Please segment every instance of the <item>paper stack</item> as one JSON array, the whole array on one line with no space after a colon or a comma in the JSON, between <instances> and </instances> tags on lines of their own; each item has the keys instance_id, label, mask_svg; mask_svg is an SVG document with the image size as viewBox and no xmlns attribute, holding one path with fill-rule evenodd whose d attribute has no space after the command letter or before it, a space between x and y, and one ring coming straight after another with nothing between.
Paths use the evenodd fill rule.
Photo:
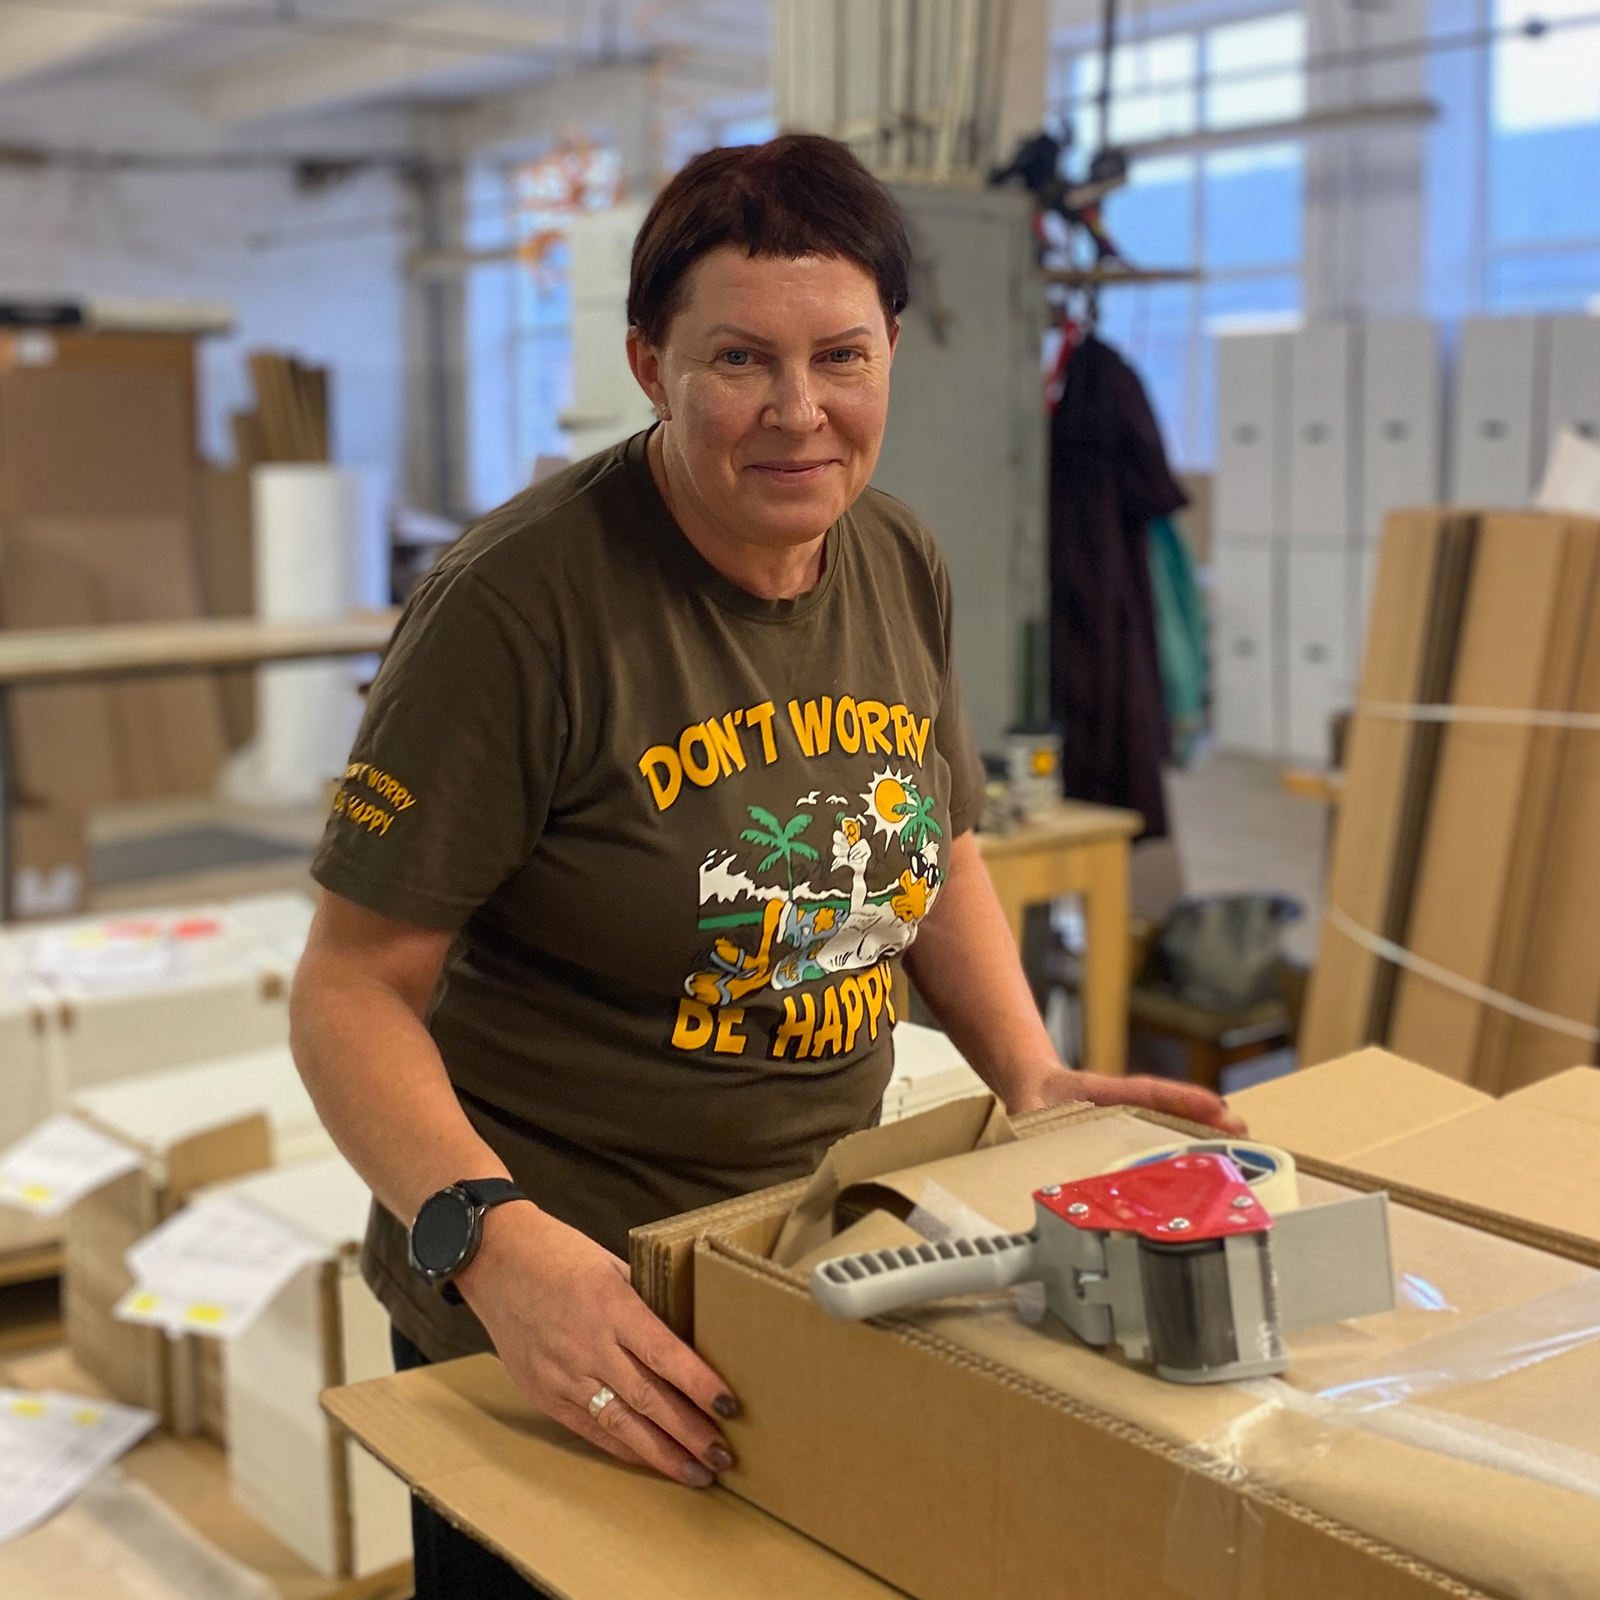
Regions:
<instances>
[{"instance_id":1,"label":"paper stack","mask_svg":"<svg viewBox=\"0 0 1600 1600\"><path fill-rule=\"evenodd\" d=\"M895 1068L884 1096L881 1120L887 1122L902 1119L968 1096L989 1093L988 1088L942 1031L907 1022L898 1022L894 1028Z\"/></svg>"},{"instance_id":2,"label":"paper stack","mask_svg":"<svg viewBox=\"0 0 1600 1600\"><path fill-rule=\"evenodd\" d=\"M319 1404L323 1389L391 1373L388 1318L360 1276L358 1256L371 1199L365 1184L341 1157L267 1171L228 1185L219 1197L317 1245L317 1258L295 1271L255 1318L223 1347L230 1487L235 1501L325 1574L362 1576L404 1560L410 1555L409 1499L400 1481L334 1428ZM201 1205L221 1203L208 1195Z\"/></svg>"}]
</instances>

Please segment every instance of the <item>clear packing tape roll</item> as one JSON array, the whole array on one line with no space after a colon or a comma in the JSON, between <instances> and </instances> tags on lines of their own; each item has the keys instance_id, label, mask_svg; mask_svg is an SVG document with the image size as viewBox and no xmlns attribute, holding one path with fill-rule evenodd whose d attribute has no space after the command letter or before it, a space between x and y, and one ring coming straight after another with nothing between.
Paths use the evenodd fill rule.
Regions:
<instances>
[{"instance_id":1,"label":"clear packing tape roll","mask_svg":"<svg viewBox=\"0 0 1600 1600\"><path fill-rule=\"evenodd\" d=\"M1590 1273L1543 1295L1473 1319L1397 1351L1393 1360L1345 1373L1338 1383L1310 1393L1277 1378L1233 1384L1234 1392L1257 1401L1252 1408L1181 1452L1182 1471L1169 1501L1164 1578L1173 1589L1197 1600L1271 1600L1265 1565L1266 1522L1242 1490L1255 1487L1293 1494L1292 1481L1357 1431L1590 1498L1600 1520L1600 1454L1420 1402L1505 1377L1600 1342L1600 1273ZM1600 1405L1600 1396L1573 1394L1573 1405Z\"/></svg>"}]
</instances>

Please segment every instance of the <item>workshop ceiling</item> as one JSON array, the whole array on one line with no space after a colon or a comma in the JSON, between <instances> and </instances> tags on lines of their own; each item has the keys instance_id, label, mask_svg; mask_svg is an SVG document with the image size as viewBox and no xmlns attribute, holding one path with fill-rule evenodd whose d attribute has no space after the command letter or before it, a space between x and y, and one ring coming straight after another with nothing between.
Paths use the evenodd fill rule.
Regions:
<instances>
[{"instance_id":1,"label":"workshop ceiling","mask_svg":"<svg viewBox=\"0 0 1600 1600\"><path fill-rule=\"evenodd\" d=\"M237 124L385 104L459 100L503 90L606 59L652 59L711 90L734 92L765 84L769 9L758 0L467 0L420 3L416 0L0 0L0 88L101 75L131 76L158 83L213 121Z\"/></svg>"}]
</instances>

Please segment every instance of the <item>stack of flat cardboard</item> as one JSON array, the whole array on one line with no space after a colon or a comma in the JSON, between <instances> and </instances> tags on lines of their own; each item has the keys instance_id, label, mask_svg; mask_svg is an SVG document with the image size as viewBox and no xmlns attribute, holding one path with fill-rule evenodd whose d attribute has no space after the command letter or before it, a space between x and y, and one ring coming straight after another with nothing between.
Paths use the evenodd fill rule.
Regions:
<instances>
[{"instance_id":1,"label":"stack of flat cardboard","mask_svg":"<svg viewBox=\"0 0 1600 1600\"><path fill-rule=\"evenodd\" d=\"M180 619L204 614L195 537L196 483L192 340L174 336L29 329L0 336L0 578L0 624L19 628ZM199 792L210 788L226 751L216 685L202 673L106 684L15 691L11 706L12 779L22 799L55 805Z\"/></svg>"},{"instance_id":2,"label":"stack of flat cardboard","mask_svg":"<svg viewBox=\"0 0 1600 1600\"><path fill-rule=\"evenodd\" d=\"M1597 1057L1592 1033L1600 1018L1600 794L1600 730L1538 721L1539 715L1600 712L1600 523L1558 514L1419 512L1395 513L1388 522L1373 604L1358 707L1347 742L1346 777L1329 874L1326 918L1300 1039L1301 1060L1312 1064L1375 1043L1497 1094ZM1416 958L1422 970L1384 957L1374 943L1386 940ZM1442 707L1442 721L1409 717L1404 707Z\"/></svg>"},{"instance_id":3,"label":"stack of flat cardboard","mask_svg":"<svg viewBox=\"0 0 1600 1600\"><path fill-rule=\"evenodd\" d=\"M403 1484L352 1443L319 1407L324 1389L392 1373L388 1317L360 1276L359 1251L370 1204L370 1191L343 1159L336 1155L257 1174L227 1185L226 1190L326 1246L327 1259L303 1267L252 1325L222 1347L230 1486L236 1502L320 1571L331 1576L362 1576L391 1566L410 1556L409 1497Z\"/></svg>"},{"instance_id":4,"label":"stack of flat cardboard","mask_svg":"<svg viewBox=\"0 0 1600 1600\"><path fill-rule=\"evenodd\" d=\"M182 1434L205 1431L220 1439L225 1431L220 1385L205 1365L216 1360L215 1346L189 1338L172 1340L160 1329L118 1321L111 1310L134 1282L124 1253L204 1186L270 1167L278 1159L323 1158L333 1150L285 1046L134 1078L77 1094L72 1111L141 1154L141 1166L76 1203L66 1215L63 1299L68 1344L77 1363L120 1398L156 1410L169 1430Z\"/></svg>"},{"instance_id":5,"label":"stack of flat cardboard","mask_svg":"<svg viewBox=\"0 0 1600 1600\"><path fill-rule=\"evenodd\" d=\"M901 1021L894 1026L895 1069L883 1098L881 1121L890 1122L918 1114L957 1099L986 1093L988 1088L942 1031Z\"/></svg>"}]
</instances>

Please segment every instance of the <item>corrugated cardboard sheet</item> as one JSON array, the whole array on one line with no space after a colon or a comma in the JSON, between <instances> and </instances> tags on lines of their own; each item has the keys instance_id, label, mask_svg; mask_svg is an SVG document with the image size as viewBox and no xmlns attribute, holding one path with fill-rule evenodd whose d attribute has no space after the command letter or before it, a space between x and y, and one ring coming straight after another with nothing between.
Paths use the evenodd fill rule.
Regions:
<instances>
[{"instance_id":1,"label":"corrugated cardboard sheet","mask_svg":"<svg viewBox=\"0 0 1600 1600\"><path fill-rule=\"evenodd\" d=\"M897 1592L726 1491L692 1492L646 1471L623 1468L529 1408L496 1359L482 1355L331 1391L323 1400L328 1410L425 1500L559 1600L610 1600L634 1595L667 1600L891 1600Z\"/></svg>"},{"instance_id":2,"label":"corrugated cardboard sheet","mask_svg":"<svg viewBox=\"0 0 1600 1600\"><path fill-rule=\"evenodd\" d=\"M195 541L196 489L191 386L172 362L171 341L156 339L143 366L126 351L102 365L91 340L61 342L77 354L54 365L0 371L0 622L18 628L179 619L204 614ZM202 675L189 674L126 683L18 691L12 697L12 735L17 785L29 799L82 802L200 791L210 786L226 750L216 684Z\"/></svg>"},{"instance_id":3,"label":"corrugated cardboard sheet","mask_svg":"<svg viewBox=\"0 0 1600 1600\"><path fill-rule=\"evenodd\" d=\"M1581 1034L1600 1022L1600 842L1592 824L1600 798L1600 735L1593 728L1542 726L1526 717L1600 708L1600 523L1552 514L1410 512L1393 515L1387 527L1362 678L1361 701L1405 707L1442 704L1506 715L1503 721L1430 721L1360 713L1355 716L1329 880L1329 908L1300 1042L1301 1059L1316 1063L1373 1042L1495 1094L1595 1058L1595 1045L1571 1031L1513 1017L1492 1002L1377 956L1336 919L1338 915L1464 981L1565 1019Z\"/></svg>"}]
</instances>

